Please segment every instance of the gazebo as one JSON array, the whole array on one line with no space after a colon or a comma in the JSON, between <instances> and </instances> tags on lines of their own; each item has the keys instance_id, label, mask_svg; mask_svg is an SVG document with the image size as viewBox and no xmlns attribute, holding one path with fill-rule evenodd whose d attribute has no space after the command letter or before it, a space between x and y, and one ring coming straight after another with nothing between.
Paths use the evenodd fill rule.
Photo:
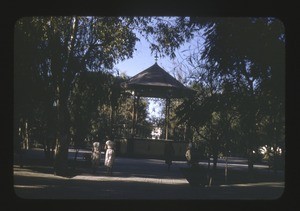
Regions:
<instances>
[{"instance_id":1,"label":"gazebo","mask_svg":"<svg viewBox=\"0 0 300 211\"><path fill-rule=\"evenodd\" d=\"M165 139L168 140L168 134L169 112L170 100L174 98L182 98L190 96L194 94L195 90L186 87L167 72L162 68L155 62L155 64L137 74L121 84L121 87L125 89L130 91L133 95L134 102L133 109L132 134L134 136L137 119L137 106L141 97L150 97L161 98L166 99L165 128Z\"/></svg>"}]
</instances>

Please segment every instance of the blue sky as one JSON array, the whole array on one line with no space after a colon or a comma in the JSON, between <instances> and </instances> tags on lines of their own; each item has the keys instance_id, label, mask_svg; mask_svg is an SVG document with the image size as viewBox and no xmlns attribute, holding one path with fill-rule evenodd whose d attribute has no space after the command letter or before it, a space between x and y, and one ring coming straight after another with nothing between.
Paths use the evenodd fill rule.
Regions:
<instances>
[{"instance_id":1,"label":"blue sky","mask_svg":"<svg viewBox=\"0 0 300 211\"><path fill-rule=\"evenodd\" d=\"M143 37L139 36L140 41L136 43L136 46L135 46L137 50L133 53L133 58L120 62L114 66L120 71L120 75L122 72L131 77L146 69L151 66L155 63L155 54L152 55L150 50L149 45L145 39ZM162 58L158 58L157 61L158 65L160 66L172 75L170 72L174 67L173 61L169 57L166 57ZM178 55L177 59L175 57L175 60L181 60L179 56L179 54L184 57L184 53L180 53L184 50L189 49L190 45L191 47L195 46L196 40L196 39L192 40L192 41L185 44L179 49L177 50L176 55Z\"/></svg>"},{"instance_id":2,"label":"blue sky","mask_svg":"<svg viewBox=\"0 0 300 211\"><path fill-rule=\"evenodd\" d=\"M119 63L114 67L120 71L120 75L121 73L125 73L127 76L131 77L146 69L151 66L155 63L155 55L151 55L151 51L149 47L149 45L143 38L139 38L142 40L136 44L136 49L137 49L133 54L133 58L129 59L126 60ZM151 117L152 115L156 117L157 117L161 116L160 111L161 113L161 107L156 103L152 100L149 100L148 114L149 113ZM170 60L169 58L165 58L161 59L159 58L158 57L157 62L159 66L164 67L170 64ZM164 70L168 71L167 69Z\"/></svg>"},{"instance_id":3,"label":"blue sky","mask_svg":"<svg viewBox=\"0 0 300 211\"><path fill-rule=\"evenodd\" d=\"M119 63L114 67L118 69L119 69L120 73L122 73L122 72L131 77L137 74L147 68L151 66L155 63L155 59L153 54L152 56L149 48L149 44L142 38L141 39L140 37L141 41L136 43L136 46L135 46L137 50L133 53L133 58L125 60L125 61Z\"/></svg>"},{"instance_id":4,"label":"blue sky","mask_svg":"<svg viewBox=\"0 0 300 211\"><path fill-rule=\"evenodd\" d=\"M133 54L133 58L120 62L114 66L119 70L120 74L124 72L127 76L131 77L146 69L151 66L155 63L155 54L152 55L149 46L147 42L143 37L139 37L140 41L136 43L136 50ZM172 75L171 71L174 67L173 61L168 57L158 58L157 61L158 65L168 72ZM190 42L183 45L181 48L177 50L176 54L177 58L174 59L181 61L185 54L181 52L185 50L196 46L196 38ZM155 101L150 100L148 111L150 115L154 115L156 117L161 117L161 108L158 103L153 102ZM190 52L186 52L187 54Z\"/></svg>"}]
</instances>

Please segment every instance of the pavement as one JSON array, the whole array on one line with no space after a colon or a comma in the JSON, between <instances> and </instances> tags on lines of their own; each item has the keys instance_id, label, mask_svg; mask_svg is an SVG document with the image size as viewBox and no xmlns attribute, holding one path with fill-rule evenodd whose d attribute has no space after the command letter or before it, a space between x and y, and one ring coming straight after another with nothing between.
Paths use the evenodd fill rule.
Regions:
<instances>
[{"instance_id":1,"label":"pavement","mask_svg":"<svg viewBox=\"0 0 300 211\"><path fill-rule=\"evenodd\" d=\"M235 183L223 183L200 186L191 186L181 171L182 168L187 168L187 163L184 161L174 161L169 172L164 160L139 158L117 157L115 163L112 176L108 175L104 166L103 167L104 155L102 153L101 164L94 175L88 166L81 165L76 168L76 174L71 177L61 177L53 174L53 168L49 166L35 164L33 165L24 163L23 169L18 165L13 165L14 189L15 197L21 200L34 199L63 199L122 200L161 200L163 199L172 200L260 200L279 199L284 192L285 185L284 176L284 172L278 172L275 179L267 176L274 174L264 165L254 165L255 169L265 175L264 180L242 180ZM228 176L232 175L236 172L247 172L247 167L246 160L239 158L230 158L228 166ZM27 159L32 158L36 158L43 155L41 150L37 149L27 154ZM221 160L217 167L222 170L226 164ZM70 150L69 159L73 159L74 151ZM84 163L83 158L79 156L78 162ZM201 165L207 165L204 161Z\"/></svg>"}]
</instances>

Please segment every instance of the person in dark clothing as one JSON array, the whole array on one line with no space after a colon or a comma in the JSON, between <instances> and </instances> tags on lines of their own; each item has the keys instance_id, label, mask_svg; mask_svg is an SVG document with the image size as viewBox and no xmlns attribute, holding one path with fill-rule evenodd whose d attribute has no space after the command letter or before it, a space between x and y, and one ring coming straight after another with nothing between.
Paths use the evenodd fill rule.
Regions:
<instances>
[{"instance_id":1,"label":"person in dark clothing","mask_svg":"<svg viewBox=\"0 0 300 211\"><path fill-rule=\"evenodd\" d=\"M168 140L165 144L164 153L165 159L165 163L166 163L168 167L168 171L169 171L172 164L173 158L174 160L175 151L173 146L171 142L169 141Z\"/></svg>"}]
</instances>

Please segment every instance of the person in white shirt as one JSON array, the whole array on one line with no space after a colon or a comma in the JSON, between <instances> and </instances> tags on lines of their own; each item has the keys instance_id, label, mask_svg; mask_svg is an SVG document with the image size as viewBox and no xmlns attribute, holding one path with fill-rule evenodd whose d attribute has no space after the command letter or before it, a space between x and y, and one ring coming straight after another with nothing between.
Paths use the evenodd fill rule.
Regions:
<instances>
[{"instance_id":1,"label":"person in white shirt","mask_svg":"<svg viewBox=\"0 0 300 211\"><path fill-rule=\"evenodd\" d=\"M97 141L93 143L92 150L91 158L92 166L93 173L96 173L96 171L100 164L101 154L100 142Z\"/></svg>"},{"instance_id":2,"label":"person in white shirt","mask_svg":"<svg viewBox=\"0 0 300 211\"><path fill-rule=\"evenodd\" d=\"M104 165L105 165L107 169L107 173L110 175L112 175L112 169L115 159L115 144L112 140L108 139L105 144L105 151L106 149L105 158Z\"/></svg>"}]
</instances>

